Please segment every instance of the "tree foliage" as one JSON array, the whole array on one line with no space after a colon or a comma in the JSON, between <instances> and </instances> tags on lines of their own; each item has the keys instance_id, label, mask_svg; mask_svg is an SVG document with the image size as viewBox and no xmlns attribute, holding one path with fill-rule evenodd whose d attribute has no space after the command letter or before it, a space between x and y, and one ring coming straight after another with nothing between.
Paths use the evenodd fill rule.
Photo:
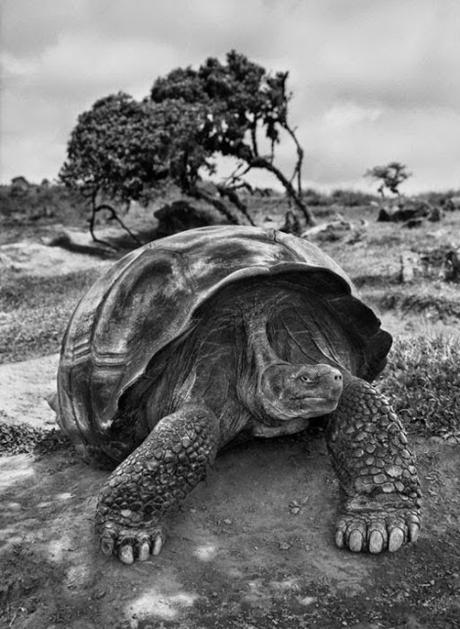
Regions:
<instances>
[{"instance_id":1,"label":"tree foliage","mask_svg":"<svg viewBox=\"0 0 460 629\"><path fill-rule=\"evenodd\" d=\"M171 180L181 186L184 179L191 182L197 180L199 168L206 166L206 156L200 140L200 129L204 122L205 111L199 105L187 104L181 99L156 104L147 100L139 102L127 94L121 92L98 100L90 110L81 114L69 140L66 160L60 172L60 179L71 188L77 188L90 199L92 211L90 222L90 230L95 240L94 229L96 212L107 210L128 231L111 204L111 202L128 204L132 201L146 202L161 185Z\"/></svg>"},{"instance_id":2,"label":"tree foliage","mask_svg":"<svg viewBox=\"0 0 460 629\"><path fill-rule=\"evenodd\" d=\"M307 224L313 222L313 217L303 202L301 194L301 175L303 151L288 120L288 104L291 96L286 87L288 73L278 73L272 76L262 67L248 60L245 56L233 51L227 54L225 63L210 57L198 68L178 68L155 81L148 97L139 102L122 92L98 100L91 109L80 115L68 143L67 159L59 176L68 185L83 191L92 200L94 228L94 215L101 207L108 208L101 198L123 203L147 201L155 191L166 182L173 182L185 193L211 202L234 222L238 222L234 212L229 211L226 202L213 199L198 185L203 175L216 172L216 156L229 156L235 159L235 171L218 189L222 198L232 202L245 222L252 222L237 192L240 187L251 188L245 177L252 169L264 169L272 173L281 183ZM275 151L283 132L294 142L297 157L296 165L291 177L286 176L275 164Z\"/></svg>"},{"instance_id":3,"label":"tree foliage","mask_svg":"<svg viewBox=\"0 0 460 629\"><path fill-rule=\"evenodd\" d=\"M406 165L396 161L388 163L387 165L376 166L366 171L365 176L376 180L381 183L377 190L384 198L385 189L396 195L400 196L399 186L413 174L408 171Z\"/></svg>"},{"instance_id":4,"label":"tree foliage","mask_svg":"<svg viewBox=\"0 0 460 629\"><path fill-rule=\"evenodd\" d=\"M197 178L199 168L206 165L206 156L200 140L200 127L204 122L205 111L198 105L188 104L179 99L156 104L148 101L138 102L128 95L121 92L97 101L90 110L80 115L76 126L72 132L68 146L68 157L61 170L60 177L65 182L93 194L95 190L118 202L141 201L150 194L151 190L169 178L179 183L185 175L191 182Z\"/></svg>"}]
</instances>

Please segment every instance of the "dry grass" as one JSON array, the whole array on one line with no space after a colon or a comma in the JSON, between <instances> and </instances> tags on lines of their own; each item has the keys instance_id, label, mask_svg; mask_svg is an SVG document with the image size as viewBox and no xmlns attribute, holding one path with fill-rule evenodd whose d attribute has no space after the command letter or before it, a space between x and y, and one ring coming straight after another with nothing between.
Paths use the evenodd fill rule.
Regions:
<instances>
[{"instance_id":1,"label":"dry grass","mask_svg":"<svg viewBox=\"0 0 460 629\"><path fill-rule=\"evenodd\" d=\"M0 287L0 363L13 362L41 356L59 351L62 338L68 320L80 297L92 284L98 276L98 270L93 270L52 277L27 277L9 278Z\"/></svg>"},{"instance_id":2,"label":"dry grass","mask_svg":"<svg viewBox=\"0 0 460 629\"><path fill-rule=\"evenodd\" d=\"M438 436L460 438L460 371L458 367L460 363L460 340L441 335L431 337L419 336L397 342L391 352L388 366L378 388L389 397L395 409L407 428Z\"/></svg>"}]
</instances>

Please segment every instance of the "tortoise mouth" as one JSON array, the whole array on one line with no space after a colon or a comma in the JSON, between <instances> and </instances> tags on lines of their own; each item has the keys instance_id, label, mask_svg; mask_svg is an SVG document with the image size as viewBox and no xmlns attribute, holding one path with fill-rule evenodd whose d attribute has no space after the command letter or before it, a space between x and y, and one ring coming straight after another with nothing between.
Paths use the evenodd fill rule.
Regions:
<instances>
[{"instance_id":1,"label":"tortoise mouth","mask_svg":"<svg viewBox=\"0 0 460 629\"><path fill-rule=\"evenodd\" d=\"M295 399L291 397L291 404L285 402L280 402L266 400L264 404L265 413L264 418L265 422L270 419L270 424L275 420L276 425L280 425L284 422L294 420L292 419L304 420L327 415L335 411L339 402L340 396L335 397L307 397Z\"/></svg>"},{"instance_id":2,"label":"tortoise mouth","mask_svg":"<svg viewBox=\"0 0 460 629\"><path fill-rule=\"evenodd\" d=\"M338 400L339 396L333 394L327 395L314 395L305 394L301 395L292 396L292 400L308 400L312 402L325 402Z\"/></svg>"}]
</instances>

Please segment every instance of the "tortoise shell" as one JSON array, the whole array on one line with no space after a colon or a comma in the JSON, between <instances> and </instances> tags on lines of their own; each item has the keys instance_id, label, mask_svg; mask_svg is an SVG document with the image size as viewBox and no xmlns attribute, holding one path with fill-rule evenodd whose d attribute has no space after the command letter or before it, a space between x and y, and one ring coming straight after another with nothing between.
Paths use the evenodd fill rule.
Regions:
<instances>
[{"instance_id":1,"label":"tortoise shell","mask_svg":"<svg viewBox=\"0 0 460 629\"><path fill-rule=\"evenodd\" d=\"M359 300L352 282L339 265L314 245L297 237L276 231L244 226L214 226L189 230L150 243L133 251L121 259L89 289L77 306L70 320L63 341L58 374L59 424L75 442L89 442L89 436L102 435L109 429L122 394L138 380L157 353L185 331L195 310L224 286L243 278L293 272L315 274L318 287L337 314L343 328L356 339L362 355L357 375L370 381L382 370L391 344L391 336L380 328L380 322L373 312Z\"/></svg>"}]
</instances>

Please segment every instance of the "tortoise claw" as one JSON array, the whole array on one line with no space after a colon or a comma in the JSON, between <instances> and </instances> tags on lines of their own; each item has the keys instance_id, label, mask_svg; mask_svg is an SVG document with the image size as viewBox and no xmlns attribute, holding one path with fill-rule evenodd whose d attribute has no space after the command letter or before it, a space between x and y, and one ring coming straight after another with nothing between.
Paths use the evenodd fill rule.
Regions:
<instances>
[{"instance_id":1,"label":"tortoise claw","mask_svg":"<svg viewBox=\"0 0 460 629\"><path fill-rule=\"evenodd\" d=\"M418 515L411 511L395 509L389 513L382 511L360 511L353 514L348 512L339 519L336 529L336 544L340 549L345 547L354 552L363 552L367 551L373 554L378 554L386 550L393 552L398 551L406 542L416 542L420 529L420 521Z\"/></svg>"},{"instance_id":2,"label":"tortoise claw","mask_svg":"<svg viewBox=\"0 0 460 629\"><path fill-rule=\"evenodd\" d=\"M150 555L150 544L148 541L144 541L140 546L139 550L139 554L138 557L139 561L144 561L148 559Z\"/></svg>"},{"instance_id":3,"label":"tortoise claw","mask_svg":"<svg viewBox=\"0 0 460 629\"><path fill-rule=\"evenodd\" d=\"M340 548L344 548L345 544L346 523L343 520L338 523L336 530L335 541L337 547Z\"/></svg>"},{"instance_id":4,"label":"tortoise claw","mask_svg":"<svg viewBox=\"0 0 460 629\"><path fill-rule=\"evenodd\" d=\"M383 521L374 521L371 525L369 532L369 536L368 549L371 554L377 554L383 551L387 546L388 539L388 535L386 527Z\"/></svg>"},{"instance_id":5,"label":"tortoise claw","mask_svg":"<svg viewBox=\"0 0 460 629\"><path fill-rule=\"evenodd\" d=\"M409 538L411 542L416 542L419 536L420 530L420 519L418 515L414 513L410 515L408 519L409 523Z\"/></svg>"},{"instance_id":6,"label":"tortoise claw","mask_svg":"<svg viewBox=\"0 0 460 629\"><path fill-rule=\"evenodd\" d=\"M104 555L108 556L112 555L114 547L114 540L110 537L106 536L105 538L101 538L100 545L101 550Z\"/></svg>"},{"instance_id":7,"label":"tortoise claw","mask_svg":"<svg viewBox=\"0 0 460 629\"><path fill-rule=\"evenodd\" d=\"M153 554L154 556L158 556L162 549L163 543L163 539L161 534L158 534L154 542L152 555Z\"/></svg>"},{"instance_id":8,"label":"tortoise claw","mask_svg":"<svg viewBox=\"0 0 460 629\"><path fill-rule=\"evenodd\" d=\"M396 527L391 530L389 537L388 545L388 549L390 552L394 552L400 548L404 543L405 538L404 531L397 527Z\"/></svg>"},{"instance_id":9,"label":"tortoise claw","mask_svg":"<svg viewBox=\"0 0 460 629\"><path fill-rule=\"evenodd\" d=\"M360 521L352 523L348 528L348 537L347 544L349 549L353 552L360 552L365 549L366 531L366 527L364 523Z\"/></svg>"},{"instance_id":10,"label":"tortoise claw","mask_svg":"<svg viewBox=\"0 0 460 629\"><path fill-rule=\"evenodd\" d=\"M121 527L112 522L106 522L102 527L102 531L100 534L100 548L104 555L108 556L113 555L119 559L124 564L129 565L137 561L146 561L152 555L158 556L161 551L164 543L165 537L164 531L158 527L154 527L150 531L145 529Z\"/></svg>"},{"instance_id":11,"label":"tortoise claw","mask_svg":"<svg viewBox=\"0 0 460 629\"><path fill-rule=\"evenodd\" d=\"M419 536L420 531L420 527L419 524L411 522L409 525L409 533L410 541L414 543L415 542L416 542Z\"/></svg>"},{"instance_id":12,"label":"tortoise claw","mask_svg":"<svg viewBox=\"0 0 460 629\"><path fill-rule=\"evenodd\" d=\"M369 552L373 554L377 554L383 551L384 545L384 540L382 535L380 531L372 530L369 540Z\"/></svg>"},{"instance_id":13,"label":"tortoise claw","mask_svg":"<svg viewBox=\"0 0 460 629\"><path fill-rule=\"evenodd\" d=\"M125 544L120 548L119 553L119 558L122 563L129 565L133 563L134 563L134 555L132 546L129 544Z\"/></svg>"}]
</instances>

